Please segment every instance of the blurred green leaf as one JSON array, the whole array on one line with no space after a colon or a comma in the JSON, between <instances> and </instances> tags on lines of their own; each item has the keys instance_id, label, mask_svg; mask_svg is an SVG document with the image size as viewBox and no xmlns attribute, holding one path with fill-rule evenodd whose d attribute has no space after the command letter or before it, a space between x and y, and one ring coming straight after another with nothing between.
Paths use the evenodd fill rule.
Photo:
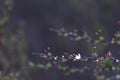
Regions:
<instances>
[{"instance_id":1,"label":"blurred green leaf","mask_svg":"<svg viewBox=\"0 0 120 80\"><path fill-rule=\"evenodd\" d=\"M52 64L51 63L47 63L46 66L47 68L51 68L52 66Z\"/></svg>"},{"instance_id":2,"label":"blurred green leaf","mask_svg":"<svg viewBox=\"0 0 120 80\"><path fill-rule=\"evenodd\" d=\"M42 68L45 67L41 64L36 64L36 67L38 68Z\"/></svg>"},{"instance_id":3,"label":"blurred green leaf","mask_svg":"<svg viewBox=\"0 0 120 80\"><path fill-rule=\"evenodd\" d=\"M0 80L10 80L9 77L5 76L4 78L3 76Z\"/></svg>"}]
</instances>

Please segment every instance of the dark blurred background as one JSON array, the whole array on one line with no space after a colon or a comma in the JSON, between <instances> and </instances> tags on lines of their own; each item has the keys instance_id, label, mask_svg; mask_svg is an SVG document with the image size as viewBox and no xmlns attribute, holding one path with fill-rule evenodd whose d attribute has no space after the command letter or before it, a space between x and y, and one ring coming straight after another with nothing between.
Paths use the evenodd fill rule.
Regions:
<instances>
[{"instance_id":1,"label":"dark blurred background","mask_svg":"<svg viewBox=\"0 0 120 80\"><path fill-rule=\"evenodd\" d=\"M45 49L46 46L56 46L56 45L62 48L64 46L68 46L66 45L68 42L61 41L59 42L64 44L60 45L57 45L59 40L56 38L58 38L54 32L49 31L49 28L58 28L63 27L68 30L78 29L78 31L82 30L83 29L90 31L94 31L98 29L104 29L105 33L105 34L109 34L109 38L116 30L119 30L119 22L120 14L119 16L120 11L119 10L120 6L119 5L119 1L105 0L98 1L94 0L52 0L46 1L48 0L33 0L35 1L29 0L14 0L14 2L13 9L11 13L10 24L15 24L15 22L19 20L23 20L26 24L24 28L25 30L25 34L27 41L29 44L31 49L29 50L34 50L30 52L34 52L42 50L40 49Z\"/></svg>"},{"instance_id":2,"label":"dark blurred background","mask_svg":"<svg viewBox=\"0 0 120 80\"><path fill-rule=\"evenodd\" d=\"M20 42L18 46L22 46L22 48L16 50L17 51L13 50L13 52L20 52L17 55L23 54L22 55L20 59L24 61L25 60L26 62L26 63L22 64L24 63L19 64L16 62L17 67L23 66L23 65L27 64L27 63L27 61L31 61L35 63L39 63L41 60L38 55L37 57L31 53L37 52L35 53L41 52L48 47L51 47L51 49L54 53L58 53L59 54L64 52L67 51L72 53L81 52L81 54L85 56L89 55L89 50L87 46L84 42L76 42L64 39L64 38L59 36L54 32L50 31L49 28L60 28L62 27L69 31L74 31L72 30L77 29L79 33L83 30L89 31L87 32L91 33L94 32L100 29L102 29L105 37L106 36L109 40L111 38L116 31L120 31L120 4L119 6L120 1L118 0L12 0L13 3L11 11L9 17L8 25L6 31L7 31L5 36L8 41L5 41L6 45L8 51L2 49L2 53L8 55L7 58L12 56L12 52L10 54L9 51L9 47L11 51L13 43L8 40L10 37L19 39L18 33L20 36ZM50 70L46 71L37 69L39 70L38 71L33 69L29 73L29 70L28 70L30 79L28 80L80 80L94 80L93 76L92 78L90 74L90 73L82 75L76 74L73 75L68 77L64 76L56 71L57 70ZM104 49L111 50L114 54L115 57L116 55L118 59L120 55L120 53L119 46L111 46L107 48ZM15 57L11 57L16 59L13 60L19 59ZM23 55L25 59L23 59ZM23 80L25 79L21 79L19 80ZM15 44L14 47L16 48Z\"/></svg>"}]
</instances>

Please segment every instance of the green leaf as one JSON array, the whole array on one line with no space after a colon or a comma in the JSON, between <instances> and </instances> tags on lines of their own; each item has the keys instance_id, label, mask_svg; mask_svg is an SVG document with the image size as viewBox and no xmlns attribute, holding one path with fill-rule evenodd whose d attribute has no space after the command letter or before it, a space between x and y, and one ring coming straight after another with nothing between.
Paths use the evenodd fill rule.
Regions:
<instances>
[{"instance_id":1,"label":"green leaf","mask_svg":"<svg viewBox=\"0 0 120 80\"><path fill-rule=\"evenodd\" d=\"M65 33L64 36L67 37L68 35L69 34Z\"/></svg>"},{"instance_id":2,"label":"green leaf","mask_svg":"<svg viewBox=\"0 0 120 80\"><path fill-rule=\"evenodd\" d=\"M45 67L41 64L37 64L36 67L38 68L42 68Z\"/></svg>"},{"instance_id":3,"label":"green leaf","mask_svg":"<svg viewBox=\"0 0 120 80\"><path fill-rule=\"evenodd\" d=\"M119 45L120 45L120 41L115 42Z\"/></svg>"},{"instance_id":4,"label":"green leaf","mask_svg":"<svg viewBox=\"0 0 120 80\"><path fill-rule=\"evenodd\" d=\"M29 66L32 67L36 66L33 64L35 63L30 62L29 61Z\"/></svg>"},{"instance_id":5,"label":"green leaf","mask_svg":"<svg viewBox=\"0 0 120 80\"><path fill-rule=\"evenodd\" d=\"M74 73L78 70L76 69L71 69L70 72L72 73Z\"/></svg>"},{"instance_id":6,"label":"green leaf","mask_svg":"<svg viewBox=\"0 0 120 80\"><path fill-rule=\"evenodd\" d=\"M111 44L114 44L115 42L115 40L113 40L112 39Z\"/></svg>"},{"instance_id":7,"label":"green leaf","mask_svg":"<svg viewBox=\"0 0 120 80\"><path fill-rule=\"evenodd\" d=\"M2 77L0 80L10 80L9 77Z\"/></svg>"},{"instance_id":8,"label":"green leaf","mask_svg":"<svg viewBox=\"0 0 120 80\"><path fill-rule=\"evenodd\" d=\"M112 66L112 61L111 61L107 59L106 59L101 62L101 66L104 68L111 68Z\"/></svg>"},{"instance_id":9,"label":"green leaf","mask_svg":"<svg viewBox=\"0 0 120 80\"><path fill-rule=\"evenodd\" d=\"M51 68L52 66L52 64L51 63L47 63L46 66L47 68Z\"/></svg>"},{"instance_id":10,"label":"green leaf","mask_svg":"<svg viewBox=\"0 0 120 80\"><path fill-rule=\"evenodd\" d=\"M81 37L76 37L75 40L77 41L81 40Z\"/></svg>"},{"instance_id":11,"label":"green leaf","mask_svg":"<svg viewBox=\"0 0 120 80\"><path fill-rule=\"evenodd\" d=\"M103 35L102 37L101 35L99 38L100 41L103 41L104 39Z\"/></svg>"},{"instance_id":12,"label":"green leaf","mask_svg":"<svg viewBox=\"0 0 120 80\"><path fill-rule=\"evenodd\" d=\"M117 33L116 36L118 38L120 38L120 33Z\"/></svg>"},{"instance_id":13,"label":"green leaf","mask_svg":"<svg viewBox=\"0 0 120 80\"><path fill-rule=\"evenodd\" d=\"M6 23L7 21L8 23L9 18L10 17L6 16L4 18L0 20L0 25L2 25Z\"/></svg>"}]
</instances>

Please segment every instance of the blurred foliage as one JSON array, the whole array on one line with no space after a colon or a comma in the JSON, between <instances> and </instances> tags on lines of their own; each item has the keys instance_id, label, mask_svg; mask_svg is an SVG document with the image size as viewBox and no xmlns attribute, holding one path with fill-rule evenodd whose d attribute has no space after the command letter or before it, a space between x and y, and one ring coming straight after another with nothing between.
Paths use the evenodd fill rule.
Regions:
<instances>
[{"instance_id":1,"label":"blurred foliage","mask_svg":"<svg viewBox=\"0 0 120 80\"><path fill-rule=\"evenodd\" d=\"M25 39L23 27L25 26L20 26L16 31L16 33L13 32L9 30L9 24L8 26L9 20L9 16L11 12L13 3L13 0L0 0L0 8L1 6L0 11L0 80L17 80L19 78L20 80L23 76L24 78L22 80L26 77L27 77L28 73L26 69L25 68L27 64L27 57L25 52L26 52L27 47ZM20 25L19 23L18 25Z\"/></svg>"}]
</instances>

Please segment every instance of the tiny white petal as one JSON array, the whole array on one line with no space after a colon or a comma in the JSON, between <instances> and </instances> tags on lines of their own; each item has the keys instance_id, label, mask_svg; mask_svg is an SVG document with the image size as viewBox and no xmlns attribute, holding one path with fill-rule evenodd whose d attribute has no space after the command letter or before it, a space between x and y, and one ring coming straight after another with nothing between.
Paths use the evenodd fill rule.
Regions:
<instances>
[{"instance_id":1,"label":"tiny white petal","mask_svg":"<svg viewBox=\"0 0 120 80\"><path fill-rule=\"evenodd\" d=\"M76 61L77 60L81 59L81 54L79 54L75 56Z\"/></svg>"},{"instance_id":2,"label":"tiny white petal","mask_svg":"<svg viewBox=\"0 0 120 80\"><path fill-rule=\"evenodd\" d=\"M62 58L64 58L64 55L62 55Z\"/></svg>"},{"instance_id":3,"label":"tiny white petal","mask_svg":"<svg viewBox=\"0 0 120 80\"><path fill-rule=\"evenodd\" d=\"M109 56L111 56L111 52L109 50L108 55Z\"/></svg>"},{"instance_id":4,"label":"tiny white petal","mask_svg":"<svg viewBox=\"0 0 120 80\"><path fill-rule=\"evenodd\" d=\"M117 77L115 78L120 79L120 75L119 74L115 76Z\"/></svg>"},{"instance_id":5,"label":"tiny white petal","mask_svg":"<svg viewBox=\"0 0 120 80\"><path fill-rule=\"evenodd\" d=\"M98 58L96 61L97 62L99 62Z\"/></svg>"},{"instance_id":6,"label":"tiny white petal","mask_svg":"<svg viewBox=\"0 0 120 80\"><path fill-rule=\"evenodd\" d=\"M58 58L58 56L54 57L55 60L59 59Z\"/></svg>"},{"instance_id":7,"label":"tiny white petal","mask_svg":"<svg viewBox=\"0 0 120 80\"><path fill-rule=\"evenodd\" d=\"M116 58L116 62L119 62L118 58L117 60Z\"/></svg>"}]
</instances>

